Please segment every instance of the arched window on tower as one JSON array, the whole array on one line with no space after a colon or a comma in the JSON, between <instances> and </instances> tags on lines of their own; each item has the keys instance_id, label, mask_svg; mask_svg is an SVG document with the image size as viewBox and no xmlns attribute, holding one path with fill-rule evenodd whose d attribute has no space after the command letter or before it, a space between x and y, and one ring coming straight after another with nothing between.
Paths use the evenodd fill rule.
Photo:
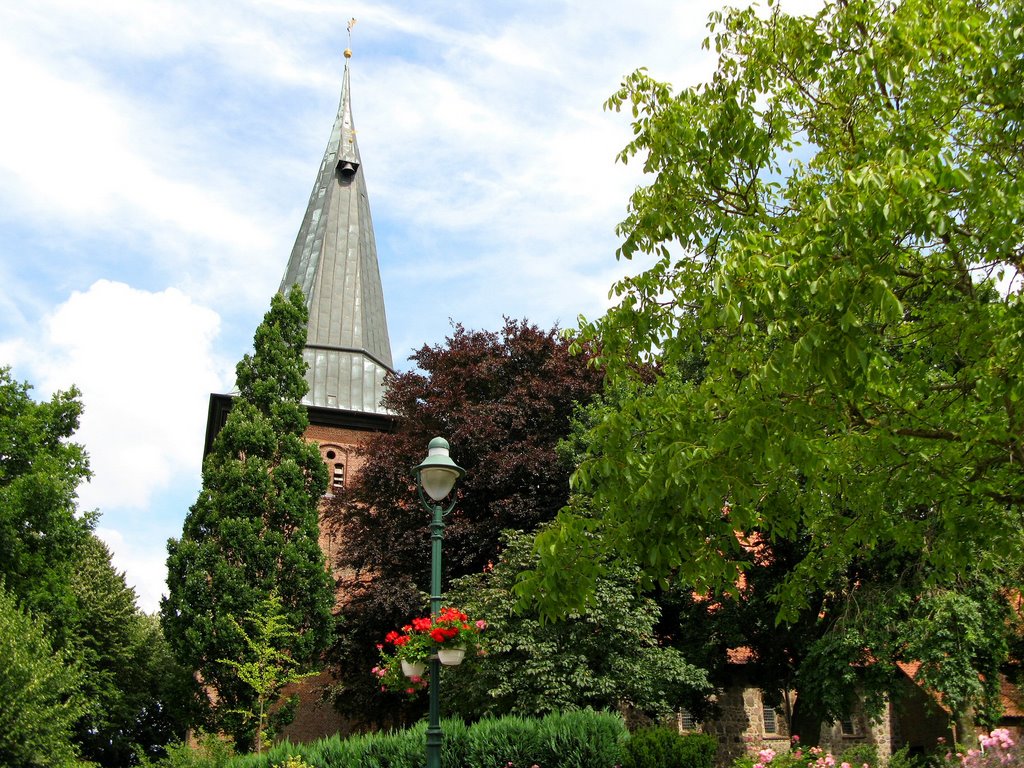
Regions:
<instances>
[{"instance_id":1,"label":"arched window on tower","mask_svg":"<svg viewBox=\"0 0 1024 768\"><path fill-rule=\"evenodd\" d=\"M341 462L333 464L332 487L332 491L339 491L343 489L345 484L345 467Z\"/></svg>"}]
</instances>

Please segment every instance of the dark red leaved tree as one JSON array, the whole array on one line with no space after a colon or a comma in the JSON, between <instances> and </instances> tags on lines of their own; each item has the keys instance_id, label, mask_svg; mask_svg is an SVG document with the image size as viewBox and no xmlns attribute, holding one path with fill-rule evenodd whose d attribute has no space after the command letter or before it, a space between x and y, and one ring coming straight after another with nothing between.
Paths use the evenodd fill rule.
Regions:
<instances>
[{"instance_id":1,"label":"dark red leaved tree","mask_svg":"<svg viewBox=\"0 0 1024 768\"><path fill-rule=\"evenodd\" d=\"M443 563L445 584L453 577L479 572L498 559L500 531L508 528L529 531L552 518L568 499L568 479L573 467L556 453L557 442L568 435L575 407L601 391L602 375L585 354L573 356L557 328L545 331L527 322L508 320L499 332L468 331L459 324L443 346L424 346L411 357L419 370L391 376L385 404L400 417L395 432L376 434L365 444L365 465L351 488L336 498L330 513L341 544L338 564L346 574L342 632L332 660L340 677L338 704L343 711L380 721L395 713L397 702L380 695L369 672L376 658L375 644L393 625L405 622L414 611L425 612L430 573L429 516L418 503L411 469L424 458L429 440L438 435L450 441L452 458L468 472L457 488L458 502L446 522Z\"/></svg>"}]
</instances>

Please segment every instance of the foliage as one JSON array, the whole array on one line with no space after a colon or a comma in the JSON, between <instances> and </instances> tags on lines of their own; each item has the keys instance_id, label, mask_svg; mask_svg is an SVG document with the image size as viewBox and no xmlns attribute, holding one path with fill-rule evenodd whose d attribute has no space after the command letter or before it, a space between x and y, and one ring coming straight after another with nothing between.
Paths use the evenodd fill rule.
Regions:
<instances>
[{"instance_id":1,"label":"foliage","mask_svg":"<svg viewBox=\"0 0 1024 768\"><path fill-rule=\"evenodd\" d=\"M133 725L134 731L133 738L138 751L151 757L163 755L167 744L182 739L195 724L201 722L203 708L200 689L192 671L178 663L164 635L158 615L140 613L137 614L135 630L137 641L133 662L138 671L130 684L138 686Z\"/></svg>"},{"instance_id":2,"label":"foliage","mask_svg":"<svg viewBox=\"0 0 1024 768\"><path fill-rule=\"evenodd\" d=\"M654 726L634 730L625 745L621 768L714 768L717 740L709 734L681 734L674 730L660 726Z\"/></svg>"},{"instance_id":3,"label":"foliage","mask_svg":"<svg viewBox=\"0 0 1024 768\"><path fill-rule=\"evenodd\" d=\"M183 737L195 711L197 690L191 673L173 661L156 620L139 612L135 605L136 595L111 563L111 555L105 544L90 534L79 547L71 587L77 605L76 620L68 630L67 652L76 659L82 674L81 690L88 704L75 729L75 739L81 746L81 757L103 765L120 766L132 764L138 750L150 756L159 755L167 742Z\"/></svg>"},{"instance_id":4,"label":"foliage","mask_svg":"<svg viewBox=\"0 0 1024 768\"><path fill-rule=\"evenodd\" d=\"M81 673L77 666L62 653L54 651L42 622L25 612L0 582L0 681L0 764L28 768L75 765L77 751L71 739L73 726L84 709L85 702L80 692Z\"/></svg>"},{"instance_id":5,"label":"foliage","mask_svg":"<svg viewBox=\"0 0 1024 768\"><path fill-rule=\"evenodd\" d=\"M181 741L168 744L166 757L156 762L145 759L142 764L142 768L228 768L234 755L234 751L230 743L220 736L200 730L196 735L194 745Z\"/></svg>"},{"instance_id":6,"label":"foliage","mask_svg":"<svg viewBox=\"0 0 1024 768\"><path fill-rule=\"evenodd\" d=\"M161 616L166 635L181 663L195 670L216 693L216 713L254 708L258 696L239 676L237 667L222 661L255 662L255 655L236 622L274 592L280 597L285 617L296 632L284 651L299 664L317 657L332 631L333 589L318 542L318 503L327 486L327 471L315 446L302 440L309 420L300 401L307 388L302 357L307 313L302 291L295 287L287 297L277 293L254 338L254 355L245 355L237 368L238 397L204 464L202 491L185 520L182 537L168 541L168 580L170 595L161 603ZM252 724L232 728L233 735L244 743L252 737Z\"/></svg>"},{"instance_id":7,"label":"foliage","mask_svg":"<svg viewBox=\"0 0 1024 768\"><path fill-rule=\"evenodd\" d=\"M30 385L12 380L9 367L0 367L0 576L21 605L35 613L50 616L49 631L59 646L64 643L65 621L76 616L75 599L69 588L77 549L92 528L93 515L76 515L77 485L90 476L86 454L81 446L69 441L78 427L82 407L77 389L56 393L46 402L36 403L30 397Z\"/></svg>"},{"instance_id":8,"label":"foliage","mask_svg":"<svg viewBox=\"0 0 1024 768\"><path fill-rule=\"evenodd\" d=\"M1020 587L1024 384L1024 317L1020 295L1024 217L1022 169L1021 9L1017 3L853 0L828 5L812 19L737 9L712 15L710 27L719 67L709 82L675 93L640 70L627 78L607 106L633 112L634 137L620 159L640 157L653 180L633 193L619 255L652 254L655 266L614 286L618 303L604 318L581 324L579 343L599 349L612 386L630 393L596 425L573 484L594 494L597 520L567 513L537 540L543 566L522 589L545 599L551 613L583 605L608 551L642 565L648 583L675 581L702 594L734 593L750 562L743 541L792 542L796 559L771 589L777 620L797 622L824 590L837 598L827 619L845 628L888 627L879 617L900 609L926 615L928 592L980 578L987 584ZM860 612L858 571L897 573L911 602L890 601L876 581L871 617ZM833 651L852 652L856 638L829 633ZM636 373L640 363L658 364L654 382ZM979 669L946 678L951 693ZM962 703L978 693L963 689Z\"/></svg>"},{"instance_id":9,"label":"foliage","mask_svg":"<svg viewBox=\"0 0 1024 768\"><path fill-rule=\"evenodd\" d=\"M284 613L279 595L271 594L254 609L246 612L245 618L248 630L235 620L234 625L243 638L247 647L247 660L241 662L230 659L219 660L235 669L240 680L251 688L255 698L254 709L239 710L232 713L241 716L244 722L255 721L256 727L254 742L257 754L273 739L275 717L269 708L279 699L282 688L316 673L302 671L284 648L296 645L296 634Z\"/></svg>"},{"instance_id":10,"label":"foliage","mask_svg":"<svg viewBox=\"0 0 1024 768\"><path fill-rule=\"evenodd\" d=\"M500 561L489 571L454 581L448 597L462 604L468 612L489 617L488 640L485 655L474 657L445 674L444 690L458 689L458 696L445 696L446 706L469 719L485 714L534 715L583 707L614 708L627 704L650 714L664 714L705 694L708 682L703 671L690 664L676 649L661 647L653 630L659 614L654 600L637 595L637 570L620 564L598 586L598 597L588 609L558 622L543 622L536 610L518 609L514 586L519 573L535 564L532 536L508 531L502 537L503 551Z\"/></svg>"},{"instance_id":11,"label":"foliage","mask_svg":"<svg viewBox=\"0 0 1024 768\"><path fill-rule=\"evenodd\" d=\"M303 760L301 757L291 755L283 761L275 764L273 768L313 768Z\"/></svg>"},{"instance_id":12,"label":"foliage","mask_svg":"<svg viewBox=\"0 0 1024 768\"><path fill-rule=\"evenodd\" d=\"M917 754L911 754L908 746L904 746L892 754L887 761L887 768L926 768L931 765L931 761L923 755ZM859 768L859 765L854 767Z\"/></svg>"},{"instance_id":13,"label":"foliage","mask_svg":"<svg viewBox=\"0 0 1024 768\"><path fill-rule=\"evenodd\" d=\"M865 764L870 766L880 764L877 746L872 743L862 743L848 746L842 751L837 759L841 763L847 763L856 768L860 768ZM891 763L891 759L887 764L887 768Z\"/></svg>"},{"instance_id":14,"label":"foliage","mask_svg":"<svg viewBox=\"0 0 1024 768\"><path fill-rule=\"evenodd\" d=\"M350 575L344 584L349 601L343 608L346 623L331 663L343 679L337 701L351 715L387 722L396 712L393 702L384 700L368 675L353 676L348 670L367 670L376 662L374 646L391 627L405 623L423 610L430 577L429 516L419 508L410 470L421 462L430 439L441 434L453 445L453 456L468 472L457 487L458 503L445 521L443 579L480 572L498 557L500 532L506 528L529 529L552 518L567 499L571 465L556 453L557 442L568 434L576 402L587 402L601 387L601 372L589 366L585 356L572 356L556 328L546 332L526 322L508 320L498 332L469 331L458 325L443 346L424 346L411 357L419 369L390 376L385 405L399 417L394 432L370 436L364 450L365 463L355 486L336 496L328 517L344 544L338 565Z\"/></svg>"}]
</instances>

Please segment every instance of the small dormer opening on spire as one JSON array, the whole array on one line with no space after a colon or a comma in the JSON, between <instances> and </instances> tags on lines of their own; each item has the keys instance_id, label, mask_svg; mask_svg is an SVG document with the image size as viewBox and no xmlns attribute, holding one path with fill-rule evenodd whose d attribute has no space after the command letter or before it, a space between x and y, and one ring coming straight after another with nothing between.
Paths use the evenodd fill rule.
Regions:
<instances>
[{"instance_id":1,"label":"small dormer opening on spire","mask_svg":"<svg viewBox=\"0 0 1024 768\"><path fill-rule=\"evenodd\" d=\"M336 168L341 175L347 177L353 177L359 166L358 160L342 158L338 162Z\"/></svg>"}]
</instances>

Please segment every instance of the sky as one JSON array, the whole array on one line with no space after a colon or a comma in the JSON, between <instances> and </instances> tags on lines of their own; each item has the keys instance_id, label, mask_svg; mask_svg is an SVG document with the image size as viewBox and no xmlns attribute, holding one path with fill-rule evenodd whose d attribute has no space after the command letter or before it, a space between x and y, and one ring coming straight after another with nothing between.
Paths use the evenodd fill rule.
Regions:
<instances>
[{"instance_id":1,"label":"sky","mask_svg":"<svg viewBox=\"0 0 1024 768\"><path fill-rule=\"evenodd\" d=\"M498 330L504 316L564 328L604 313L613 281L644 266L616 260L616 224L625 217L629 194L644 181L637 161L625 166L614 159L631 137L630 116L601 107L627 74L640 67L679 88L705 81L714 70L713 56L701 47L708 15L720 0L489 0L363 2L358 0L37 0L0 3L0 362L33 386L36 400L77 385L86 408L75 440L87 448L94 477L79 489L79 509L100 511L97 530L145 611L156 611L165 583L166 540L177 536L198 489L209 394L231 391L234 370L280 282L338 109L348 20L355 17L350 64L353 114L370 199L395 364L404 371L415 348L443 343L455 321L470 329ZM814 12L820 0L782 2L790 12Z\"/></svg>"}]
</instances>

